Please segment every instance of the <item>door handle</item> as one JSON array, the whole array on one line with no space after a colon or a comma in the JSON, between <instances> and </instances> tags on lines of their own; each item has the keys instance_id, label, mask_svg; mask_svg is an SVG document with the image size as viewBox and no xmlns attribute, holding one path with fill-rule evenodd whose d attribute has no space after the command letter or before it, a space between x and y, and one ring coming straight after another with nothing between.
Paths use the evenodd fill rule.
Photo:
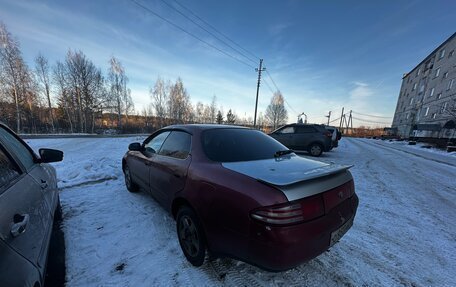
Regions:
<instances>
[{"instance_id":1,"label":"door handle","mask_svg":"<svg viewBox=\"0 0 456 287\"><path fill-rule=\"evenodd\" d=\"M42 189L44 189L48 188L48 184L46 180L41 179L41 185L40 185Z\"/></svg>"},{"instance_id":2,"label":"door handle","mask_svg":"<svg viewBox=\"0 0 456 287\"><path fill-rule=\"evenodd\" d=\"M16 237L22 234L26 231L26 227L28 223L30 218L28 214L21 215L17 214L15 214L13 218L13 224L10 231L12 236L15 237Z\"/></svg>"}]
</instances>

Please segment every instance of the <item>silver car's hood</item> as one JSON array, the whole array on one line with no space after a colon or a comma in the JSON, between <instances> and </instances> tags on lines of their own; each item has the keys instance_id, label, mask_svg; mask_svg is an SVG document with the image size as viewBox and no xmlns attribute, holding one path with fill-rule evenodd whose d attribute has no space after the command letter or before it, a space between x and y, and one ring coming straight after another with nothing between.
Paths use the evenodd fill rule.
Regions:
<instances>
[{"instance_id":1,"label":"silver car's hood","mask_svg":"<svg viewBox=\"0 0 456 287\"><path fill-rule=\"evenodd\" d=\"M346 165L330 164L307 159L298 156L294 154L288 155L276 158L252 161L222 163L223 167L240 173L270 184L277 186L284 186L293 184L304 181L342 172L351 167Z\"/></svg>"}]
</instances>

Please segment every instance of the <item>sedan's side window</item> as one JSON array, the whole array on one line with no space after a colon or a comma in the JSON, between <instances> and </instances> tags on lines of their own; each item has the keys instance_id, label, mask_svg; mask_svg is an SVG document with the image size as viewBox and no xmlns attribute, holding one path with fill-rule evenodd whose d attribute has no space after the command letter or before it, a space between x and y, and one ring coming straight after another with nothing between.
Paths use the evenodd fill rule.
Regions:
<instances>
[{"instance_id":1,"label":"sedan's side window","mask_svg":"<svg viewBox=\"0 0 456 287\"><path fill-rule=\"evenodd\" d=\"M5 187L17 177L19 176L20 172L18 168L16 166L0 148L0 191Z\"/></svg>"},{"instance_id":2,"label":"sedan's side window","mask_svg":"<svg viewBox=\"0 0 456 287\"><path fill-rule=\"evenodd\" d=\"M293 134L295 130L295 128L293 127L286 127L278 131L278 133L283 134Z\"/></svg>"},{"instance_id":3,"label":"sedan's side window","mask_svg":"<svg viewBox=\"0 0 456 287\"><path fill-rule=\"evenodd\" d=\"M144 146L146 153L150 154L157 153L160 149L163 143L171 132L168 131L166 132L161 133L150 140L151 141L146 142Z\"/></svg>"},{"instance_id":4,"label":"sedan's side window","mask_svg":"<svg viewBox=\"0 0 456 287\"><path fill-rule=\"evenodd\" d=\"M305 126L301 127L298 127L297 129L297 133L312 133L316 132L314 128L310 126Z\"/></svg>"},{"instance_id":5,"label":"sedan's side window","mask_svg":"<svg viewBox=\"0 0 456 287\"><path fill-rule=\"evenodd\" d=\"M32 154L30 150L22 143L10 133L6 130L2 128L0 128L0 141L2 141L8 148L17 158L28 171L34 164L35 164L33 155Z\"/></svg>"},{"instance_id":6,"label":"sedan's side window","mask_svg":"<svg viewBox=\"0 0 456 287\"><path fill-rule=\"evenodd\" d=\"M185 159L190 152L191 144L191 135L187 133L178 131L173 131L166 140L163 145L159 152L160 155L168 156L180 159Z\"/></svg>"}]
</instances>

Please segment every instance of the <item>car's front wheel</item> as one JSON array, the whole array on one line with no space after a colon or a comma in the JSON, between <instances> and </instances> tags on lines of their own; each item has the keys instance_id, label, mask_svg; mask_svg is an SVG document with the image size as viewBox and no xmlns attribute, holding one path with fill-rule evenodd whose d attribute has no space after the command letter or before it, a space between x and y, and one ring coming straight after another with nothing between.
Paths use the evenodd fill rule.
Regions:
<instances>
[{"instance_id":1,"label":"car's front wheel","mask_svg":"<svg viewBox=\"0 0 456 287\"><path fill-rule=\"evenodd\" d=\"M317 157L321 155L323 151L323 149L321 145L317 143L312 143L314 144L311 144L308 150L311 155Z\"/></svg>"},{"instance_id":2,"label":"car's front wheel","mask_svg":"<svg viewBox=\"0 0 456 287\"><path fill-rule=\"evenodd\" d=\"M129 168L127 164L124 168L125 185L126 185L128 191L131 192L135 192L139 191L139 186L133 182L130 169Z\"/></svg>"},{"instance_id":3,"label":"car's front wheel","mask_svg":"<svg viewBox=\"0 0 456 287\"><path fill-rule=\"evenodd\" d=\"M206 251L206 245L203 230L195 213L192 209L186 206L184 206L179 209L176 222L177 228L177 232L180 245L183 252L185 256L190 263L195 266L201 266L204 262Z\"/></svg>"}]
</instances>

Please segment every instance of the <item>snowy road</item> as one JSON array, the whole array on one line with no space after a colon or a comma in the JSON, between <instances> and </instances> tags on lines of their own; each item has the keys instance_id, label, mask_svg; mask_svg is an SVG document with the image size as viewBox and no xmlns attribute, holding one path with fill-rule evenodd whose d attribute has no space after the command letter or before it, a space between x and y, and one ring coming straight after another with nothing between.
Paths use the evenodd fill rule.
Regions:
<instances>
[{"instance_id":1,"label":"snowy road","mask_svg":"<svg viewBox=\"0 0 456 287\"><path fill-rule=\"evenodd\" d=\"M61 198L64 215L67 267L67 286L246 286L338 286L342 285L371 286L456 286L456 171L455 156L442 154L403 145L364 139L343 139L337 149L322 156L320 160L355 165L352 169L360 204L353 228L330 251L290 271L279 273L269 273L244 263L229 259L220 259L207 263L200 268L193 268L185 259L177 242L174 220L146 193L129 194L124 186L121 168L121 158L130 143L141 138L116 138L90 139L78 138L74 139L45 139L27 140L34 148L43 147L59 148L65 152L64 162L55 164L62 189Z\"/></svg>"}]
</instances>

